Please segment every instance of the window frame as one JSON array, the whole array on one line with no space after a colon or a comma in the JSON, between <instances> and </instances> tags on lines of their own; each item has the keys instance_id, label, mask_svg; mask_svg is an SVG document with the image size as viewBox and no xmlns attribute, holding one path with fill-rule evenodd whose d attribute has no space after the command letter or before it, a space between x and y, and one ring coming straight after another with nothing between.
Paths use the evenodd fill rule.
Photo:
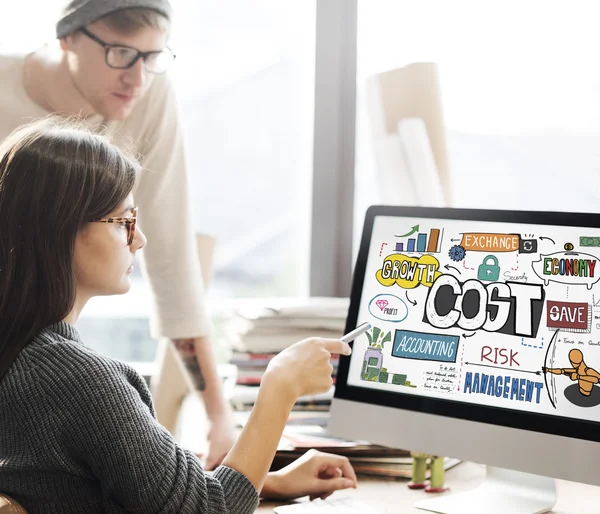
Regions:
<instances>
[{"instance_id":1,"label":"window frame","mask_svg":"<svg viewBox=\"0 0 600 514\"><path fill-rule=\"evenodd\" d=\"M310 265L310 296L348 297L350 293L353 264L354 189L355 175L356 95L357 63L357 0L317 0L316 19L315 97L312 202Z\"/></svg>"}]
</instances>

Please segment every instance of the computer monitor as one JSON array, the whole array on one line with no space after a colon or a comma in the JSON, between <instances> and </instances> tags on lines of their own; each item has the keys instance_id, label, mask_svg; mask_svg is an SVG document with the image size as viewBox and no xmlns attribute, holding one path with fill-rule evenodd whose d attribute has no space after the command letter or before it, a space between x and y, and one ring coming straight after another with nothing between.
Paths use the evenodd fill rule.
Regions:
<instances>
[{"instance_id":1,"label":"computer monitor","mask_svg":"<svg viewBox=\"0 0 600 514\"><path fill-rule=\"evenodd\" d=\"M437 512L534 513L550 510L556 499L553 477L600 486L600 286L600 215L588 214L374 206L367 211L355 269L346 330L368 321L374 327L353 342L353 354L340 360L328 429L332 435L487 464L487 480L475 491L439 496L416 505Z\"/></svg>"}]
</instances>

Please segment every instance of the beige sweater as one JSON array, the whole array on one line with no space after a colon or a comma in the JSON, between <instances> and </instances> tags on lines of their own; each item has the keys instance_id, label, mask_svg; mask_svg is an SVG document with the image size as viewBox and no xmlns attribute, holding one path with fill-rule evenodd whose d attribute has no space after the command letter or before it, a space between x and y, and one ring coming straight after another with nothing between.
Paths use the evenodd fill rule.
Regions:
<instances>
[{"instance_id":1,"label":"beige sweater","mask_svg":"<svg viewBox=\"0 0 600 514\"><path fill-rule=\"evenodd\" d=\"M209 334L210 325L203 299L203 285L191 215L182 129L179 121L178 108L172 85L165 74L156 77L145 97L140 100L129 117L124 122L106 122L98 115L90 117L85 122L91 127L103 127L116 144L125 144L140 160L143 170L134 193L134 199L139 208L139 224L149 240L143 254L143 267L153 293L152 337L185 338ZM23 84L23 68L25 55L0 55L0 141L20 125L45 116L50 113L29 99Z\"/></svg>"}]
</instances>

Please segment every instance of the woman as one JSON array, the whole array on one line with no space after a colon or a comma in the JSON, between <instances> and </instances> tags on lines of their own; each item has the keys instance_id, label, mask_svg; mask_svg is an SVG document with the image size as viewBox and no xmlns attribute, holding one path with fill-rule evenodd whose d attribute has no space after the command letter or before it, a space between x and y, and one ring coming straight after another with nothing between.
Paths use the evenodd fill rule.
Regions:
<instances>
[{"instance_id":1,"label":"woman","mask_svg":"<svg viewBox=\"0 0 600 514\"><path fill-rule=\"evenodd\" d=\"M332 339L308 339L295 344L272 360L264 376L256 404L246 427L220 467L211 475L205 474L196 455L178 446L155 418L151 397L143 379L129 366L96 353L83 344L74 326L88 299L100 295L127 293L136 252L146 244L146 238L136 225L137 215L132 194L139 166L102 137L49 119L18 129L0 145L0 449L0 489L21 503L31 513L133 512L154 513L249 513L255 510L260 492L263 497L328 496L333 490L356 486L356 477L346 458L314 452L275 474L267 474L289 412L298 396L325 391L331 386L331 353L350 353L349 345Z\"/></svg>"}]
</instances>

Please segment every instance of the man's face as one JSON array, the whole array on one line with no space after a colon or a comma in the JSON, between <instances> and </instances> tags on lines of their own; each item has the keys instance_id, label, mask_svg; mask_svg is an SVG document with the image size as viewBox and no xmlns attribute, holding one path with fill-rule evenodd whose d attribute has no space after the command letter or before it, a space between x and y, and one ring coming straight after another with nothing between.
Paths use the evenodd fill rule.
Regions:
<instances>
[{"instance_id":1,"label":"man's face","mask_svg":"<svg viewBox=\"0 0 600 514\"><path fill-rule=\"evenodd\" d=\"M105 58L106 50L99 43L78 32L61 40L61 46L67 54L68 66L75 86L96 112L108 120L123 120L130 114L135 104L145 93L151 84L154 75L145 70L142 57L129 69L115 69L108 66ZM130 47L142 52L163 50L167 43L167 33L159 29L145 28L131 34L120 34L111 29L101 20L85 27L91 34L109 44Z\"/></svg>"}]
</instances>

